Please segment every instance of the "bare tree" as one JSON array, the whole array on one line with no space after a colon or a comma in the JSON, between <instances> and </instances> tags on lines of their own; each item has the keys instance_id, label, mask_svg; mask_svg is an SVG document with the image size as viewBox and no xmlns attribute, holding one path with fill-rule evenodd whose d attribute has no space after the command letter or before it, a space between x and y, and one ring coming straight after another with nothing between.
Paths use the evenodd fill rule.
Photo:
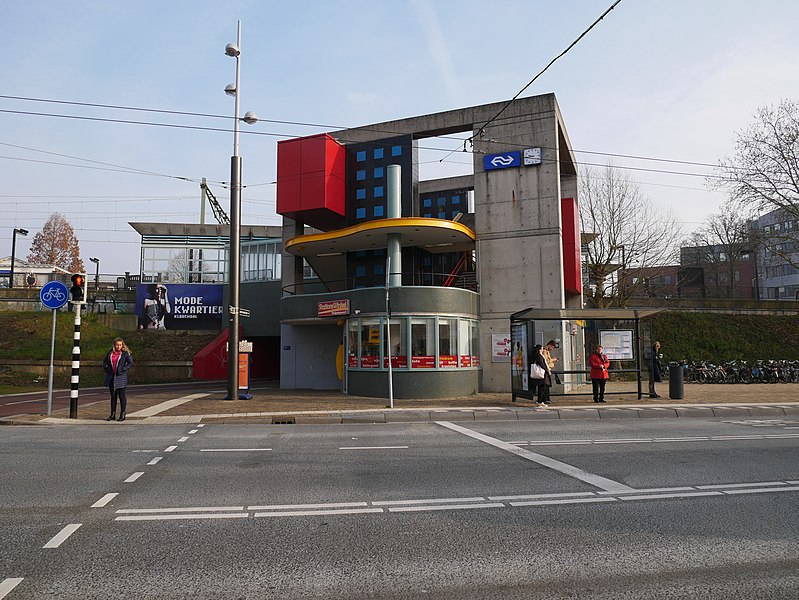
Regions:
<instances>
[{"instance_id":1,"label":"bare tree","mask_svg":"<svg viewBox=\"0 0 799 600\"><path fill-rule=\"evenodd\" d=\"M57 266L68 271L81 272L85 270L83 262L80 256L80 249L78 240L71 225L64 216L59 213L53 213L39 232L33 237L30 252L27 258L27 262Z\"/></svg>"},{"instance_id":2,"label":"bare tree","mask_svg":"<svg viewBox=\"0 0 799 600\"><path fill-rule=\"evenodd\" d=\"M651 203L640 191L637 184L609 163L603 170L587 168L580 176L580 212L583 230L597 235L588 245L586 267L590 283L595 289L591 295L594 306L605 307L613 305L625 306L630 298L635 295L643 282L621 277L611 277L615 271L626 272L634 261L642 267L664 267L677 256L673 242L681 237L681 228L669 210L660 209Z\"/></svg>"},{"instance_id":3,"label":"bare tree","mask_svg":"<svg viewBox=\"0 0 799 600\"><path fill-rule=\"evenodd\" d=\"M799 103L785 99L777 105L760 108L756 114L756 120L747 128L737 133L734 156L720 160L718 171L720 185L730 189L732 199L738 202L753 217L766 212L780 210L787 220L799 221ZM799 230L794 228L777 234L773 232L761 240L769 250L799 268L799 254L792 250L799 241Z\"/></svg>"},{"instance_id":4,"label":"bare tree","mask_svg":"<svg viewBox=\"0 0 799 600\"><path fill-rule=\"evenodd\" d=\"M746 255L750 256L749 260L754 260L755 240L750 231L749 222L735 202L726 202L719 213L710 215L702 226L691 235L682 249L685 260L681 261L691 266L703 267L705 271L705 288L710 288L711 296L732 298L736 296L736 288L740 285L740 281L736 281L736 272L739 273Z\"/></svg>"}]
</instances>

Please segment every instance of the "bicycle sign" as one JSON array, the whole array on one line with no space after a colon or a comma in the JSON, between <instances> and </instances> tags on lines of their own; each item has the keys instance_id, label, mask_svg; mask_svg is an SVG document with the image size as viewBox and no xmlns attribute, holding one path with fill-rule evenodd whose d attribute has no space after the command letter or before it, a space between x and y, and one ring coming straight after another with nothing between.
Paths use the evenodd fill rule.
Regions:
<instances>
[{"instance_id":1,"label":"bicycle sign","mask_svg":"<svg viewBox=\"0 0 799 600\"><path fill-rule=\"evenodd\" d=\"M67 303L68 290L66 285L58 281L51 281L44 285L40 291L40 299L43 305L47 308L55 310L60 308Z\"/></svg>"}]
</instances>

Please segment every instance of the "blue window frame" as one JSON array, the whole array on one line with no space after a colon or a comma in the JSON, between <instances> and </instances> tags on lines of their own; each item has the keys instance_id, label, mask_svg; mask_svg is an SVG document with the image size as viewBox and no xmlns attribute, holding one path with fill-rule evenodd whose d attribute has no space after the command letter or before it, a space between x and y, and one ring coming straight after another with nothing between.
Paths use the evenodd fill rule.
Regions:
<instances>
[{"instance_id":1,"label":"blue window frame","mask_svg":"<svg viewBox=\"0 0 799 600\"><path fill-rule=\"evenodd\" d=\"M383 249L376 249L372 252L375 257L379 257L384 256L385 252L385 250Z\"/></svg>"},{"instance_id":2,"label":"blue window frame","mask_svg":"<svg viewBox=\"0 0 799 600\"><path fill-rule=\"evenodd\" d=\"M423 207L428 208L432 206L432 199L430 198L426 198L424 199L423 200Z\"/></svg>"},{"instance_id":3,"label":"blue window frame","mask_svg":"<svg viewBox=\"0 0 799 600\"><path fill-rule=\"evenodd\" d=\"M384 156L384 149L382 148L376 148L374 149L373 158L376 159L382 159Z\"/></svg>"},{"instance_id":4,"label":"blue window frame","mask_svg":"<svg viewBox=\"0 0 799 600\"><path fill-rule=\"evenodd\" d=\"M374 196L375 198L379 198L384 196L384 190L383 186L376 186L374 189Z\"/></svg>"},{"instance_id":5,"label":"blue window frame","mask_svg":"<svg viewBox=\"0 0 799 600\"><path fill-rule=\"evenodd\" d=\"M366 190L363 188L361 188L356 190L356 199L365 199L366 197Z\"/></svg>"},{"instance_id":6,"label":"blue window frame","mask_svg":"<svg viewBox=\"0 0 799 600\"><path fill-rule=\"evenodd\" d=\"M385 265L383 264L375 264L373 267L373 274L376 275L381 275L385 274Z\"/></svg>"},{"instance_id":7,"label":"blue window frame","mask_svg":"<svg viewBox=\"0 0 799 600\"><path fill-rule=\"evenodd\" d=\"M391 153L392 156L401 156L402 154L402 146L394 145L396 146L392 146Z\"/></svg>"},{"instance_id":8,"label":"blue window frame","mask_svg":"<svg viewBox=\"0 0 799 600\"><path fill-rule=\"evenodd\" d=\"M446 204L446 198L444 197L439 197L438 200L438 206L441 207L445 206Z\"/></svg>"},{"instance_id":9,"label":"blue window frame","mask_svg":"<svg viewBox=\"0 0 799 600\"><path fill-rule=\"evenodd\" d=\"M362 162L366 160L366 151L358 151L356 154L356 161L358 162Z\"/></svg>"},{"instance_id":10,"label":"blue window frame","mask_svg":"<svg viewBox=\"0 0 799 600\"><path fill-rule=\"evenodd\" d=\"M382 205L375 205L373 208L373 216L376 217L383 217L384 215L384 206Z\"/></svg>"},{"instance_id":11,"label":"blue window frame","mask_svg":"<svg viewBox=\"0 0 799 600\"><path fill-rule=\"evenodd\" d=\"M422 215L422 216L426 218L432 218L432 213L426 213Z\"/></svg>"},{"instance_id":12,"label":"blue window frame","mask_svg":"<svg viewBox=\"0 0 799 600\"><path fill-rule=\"evenodd\" d=\"M356 251L355 256L359 258L362 258L366 256L366 251L362 250L358 250L360 251Z\"/></svg>"},{"instance_id":13,"label":"blue window frame","mask_svg":"<svg viewBox=\"0 0 799 600\"><path fill-rule=\"evenodd\" d=\"M364 265L357 265L355 269L355 273L356 277L362 277L366 275L366 266Z\"/></svg>"},{"instance_id":14,"label":"blue window frame","mask_svg":"<svg viewBox=\"0 0 799 600\"><path fill-rule=\"evenodd\" d=\"M358 170L356 173L356 180L361 181L366 179L366 170L364 169L362 170Z\"/></svg>"},{"instance_id":15,"label":"blue window frame","mask_svg":"<svg viewBox=\"0 0 799 600\"><path fill-rule=\"evenodd\" d=\"M373 177L376 178L380 178L384 177L384 168L382 167L377 167L374 169L374 173Z\"/></svg>"},{"instance_id":16,"label":"blue window frame","mask_svg":"<svg viewBox=\"0 0 799 600\"><path fill-rule=\"evenodd\" d=\"M444 212L439 212L438 214L438 218L441 219L446 219L446 213Z\"/></svg>"},{"instance_id":17,"label":"blue window frame","mask_svg":"<svg viewBox=\"0 0 799 600\"><path fill-rule=\"evenodd\" d=\"M366 208L360 207L356 209L356 218L358 219L362 219L366 218Z\"/></svg>"},{"instance_id":18,"label":"blue window frame","mask_svg":"<svg viewBox=\"0 0 799 600\"><path fill-rule=\"evenodd\" d=\"M454 206L456 204L460 204L460 196L458 195L454 195L456 196L452 196L451 202Z\"/></svg>"},{"instance_id":19,"label":"blue window frame","mask_svg":"<svg viewBox=\"0 0 799 600\"><path fill-rule=\"evenodd\" d=\"M460 212L459 210L453 210L452 213L452 217L450 217L454 220Z\"/></svg>"}]
</instances>

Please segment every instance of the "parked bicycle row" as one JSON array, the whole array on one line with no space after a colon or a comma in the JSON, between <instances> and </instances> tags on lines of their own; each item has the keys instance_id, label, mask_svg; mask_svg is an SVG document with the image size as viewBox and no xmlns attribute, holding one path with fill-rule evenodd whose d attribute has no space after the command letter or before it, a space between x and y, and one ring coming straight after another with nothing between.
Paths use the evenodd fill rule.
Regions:
<instances>
[{"instance_id":1,"label":"parked bicycle row","mask_svg":"<svg viewBox=\"0 0 799 600\"><path fill-rule=\"evenodd\" d=\"M683 378L686 383L722 383L726 384L743 383L747 384L756 383L799 383L799 361L793 360L764 360L752 361L734 360L718 364L705 361L679 361L679 365L683 370Z\"/></svg>"}]
</instances>

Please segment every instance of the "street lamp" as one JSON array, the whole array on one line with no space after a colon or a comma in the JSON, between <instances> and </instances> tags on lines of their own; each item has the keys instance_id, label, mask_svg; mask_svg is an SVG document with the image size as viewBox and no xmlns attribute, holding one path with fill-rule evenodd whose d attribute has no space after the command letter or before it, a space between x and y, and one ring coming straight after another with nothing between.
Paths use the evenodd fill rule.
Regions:
<instances>
[{"instance_id":1,"label":"street lamp","mask_svg":"<svg viewBox=\"0 0 799 600\"><path fill-rule=\"evenodd\" d=\"M12 246L11 261L9 283L9 287L10 289L14 287L14 277L15 255L16 238L17 234L19 234L26 237L29 232L28 230L21 228L14 228L12 236Z\"/></svg>"},{"instance_id":2,"label":"street lamp","mask_svg":"<svg viewBox=\"0 0 799 600\"><path fill-rule=\"evenodd\" d=\"M90 256L89 260L96 265L95 282L95 296L97 295L99 288L99 265L100 261L99 258L91 258Z\"/></svg>"},{"instance_id":3,"label":"street lamp","mask_svg":"<svg viewBox=\"0 0 799 600\"><path fill-rule=\"evenodd\" d=\"M240 212L241 202L241 158L239 154L239 141L240 119L249 124L257 123L257 116L251 112L247 112L242 120L239 116L240 104L240 70L241 22L237 21L237 42L226 44L225 54L236 59L236 67L235 84L228 84L224 91L235 98L234 113L234 134L233 155L231 159L230 204L230 231L229 242L230 246L229 269L228 352L228 400L237 400L239 384L238 360L239 332L239 309L241 222Z\"/></svg>"}]
</instances>

